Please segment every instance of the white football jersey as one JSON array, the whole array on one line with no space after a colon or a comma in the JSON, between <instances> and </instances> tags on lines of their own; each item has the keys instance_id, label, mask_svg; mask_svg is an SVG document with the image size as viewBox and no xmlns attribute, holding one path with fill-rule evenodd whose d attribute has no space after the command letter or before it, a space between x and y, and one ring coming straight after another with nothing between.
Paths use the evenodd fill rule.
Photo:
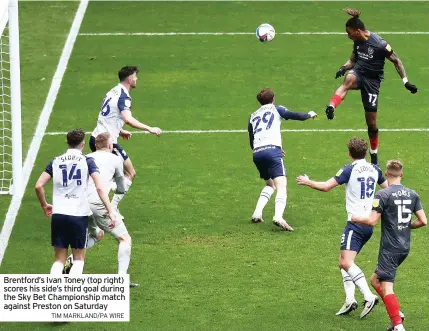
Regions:
<instances>
[{"instance_id":1,"label":"white football jersey","mask_svg":"<svg viewBox=\"0 0 429 331\"><path fill-rule=\"evenodd\" d=\"M250 123L253 129L253 144L254 148L271 145L282 147L282 141L280 127L281 129L281 121L283 118L281 117L274 104L267 104L262 106L251 115L250 119Z\"/></svg>"},{"instance_id":2,"label":"white football jersey","mask_svg":"<svg viewBox=\"0 0 429 331\"><path fill-rule=\"evenodd\" d=\"M68 149L64 154L56 157L50 161L45 170L52 177L53 183L53 214L62 214L72 216L88 216L92 214L89 207L87 196L88 179L91 174L98 171L96 164L92 158L88 158L80 151L76 149Z\"/></svg>"},{"instance_id":3,"label":"white football jersey","mask_svg":"<svg viewBox=\"0 0 429 331\"><path fill-rule=\"evenodd\" d=\"M346 165L343 169L339 170L335 177L336 181L340 184L345 184L346 196L346 209L348 216L348 221L350 221L352 215L359 216L367 216L371 213L374 196L377 184L380 185L385 182L381 169L379 167L367 162L365 159L355 160L351 165Z\"/></svg>"},{"instance_id":4,"label":"white football jersey","mask_svg":"<svg viewBox=\"0 0 429 331\"><path fill-rule=\"evenodd\" d=\"M97 125L91 135L95 137L99 134L105 132L109 132L112 138L113 143L117 143L117 139L122 128L124 124L121 113L124 110L131 110L131 106L132 100L127 89L122 85L122 84L118 84L118 85L112 88L106 95L103 100L97 122Z\"/></svg>"},{"instance_id":5,"label":"white football jersey","mask_svg":"<svg viewBox=\"0 0 429 331\"><path fill-rule=\"evenodd\" d=\"M98 167L103 184L108 193L110 192L111 184L114 179L122 181L124 176L123 167L123 160L118 156L110 152L100 150L90 154L87 156L93 158ZM88 199L89 203L102 203L97 192L94 181L90 177L88 185Z\"/></svg>"}]
</instances>

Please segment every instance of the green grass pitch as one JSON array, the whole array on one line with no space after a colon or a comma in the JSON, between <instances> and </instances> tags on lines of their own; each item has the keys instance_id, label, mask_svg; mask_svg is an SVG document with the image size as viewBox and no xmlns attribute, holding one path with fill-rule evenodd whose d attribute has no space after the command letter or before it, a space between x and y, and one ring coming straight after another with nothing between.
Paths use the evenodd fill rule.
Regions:
<instances>
[{"instance_id":1,"label":"green grass pitch","mask_svg":"<svg viewBox=\"0 0 429 331\"><path fill-rule=\"evenodd\" d=\"M283 140L288 178L288 205L285 216L296 231L292 233L279 232L270 222L274 210L273 201L266 207L264 224L252 225L249 220L263 184L254 167L246 133L167 133L160 137L135 134L130 141L123 144L137 170L136 180L121 206L133 243L130 275L142 287L131 290L131 323L0 323L0 330L62 330L227 331L231 330L344 331L384 331L389 321L384 307L381 303L365 320L359 320L362 297L357 293L360 309L345 318L334 316L345 298L337 262L341 235L345 224L344 190L340 187L327 194L296 186L295 177L305 173L318 180L329 179L348 161L346 142L354 135L367 138L365 132L330 132L284 132ZM49 124L47 132L63 132L75 127L92 131L104 93L116 83L116 72L122 65L133 64L142 67L137 89L132 91L134 115L145 123L167 130L246 130L248 117L258 107L255 96L263 86L275 89L277 102L295 111L315 110L321 116L313 121L283 123L283 129L366 129L359 92L351 92L337 111L335 121L326 121L324 107L340 82L334 79L335 72L351 54L352 42L343 35L277 35L272 43L260 44L253 35L123 36L78 36ZM362 18L370 31L429 32L428 2L107 2L90 2L80 33L129 32L253 32L260 23L270 23L280 32L343 31L347 17L340 9L357 6L363 13ZM20 2L24 152L28 148L78 2ZM418 86L420 92L412 96L404 87L392 64L386 63L385 81L381 85L378 121L380 129L405 129L428 128L428 34L385 34L385 38L403 61L410 81ZM44 138L1 268L0 273L48 273L53 259L49 219L44 217L33 191L34 183L48 161L65 149L65 136L51 135ZM407 331L421 331L429 328L428 240L427 229L413 231L411 253L399 270L395 287L406 321ZM405 164L404 184L418 191L424 205L428 204L429 132L380 132L380 156L382 165L390 158L400 158ZM86 273L116 273L116 242L107 237L87 253ZM376 265L380 230L378 225L373 236L356 261L369 279ZM0 211L6 213L10 199L1 196Z\"/></svg>"}]
</instances>

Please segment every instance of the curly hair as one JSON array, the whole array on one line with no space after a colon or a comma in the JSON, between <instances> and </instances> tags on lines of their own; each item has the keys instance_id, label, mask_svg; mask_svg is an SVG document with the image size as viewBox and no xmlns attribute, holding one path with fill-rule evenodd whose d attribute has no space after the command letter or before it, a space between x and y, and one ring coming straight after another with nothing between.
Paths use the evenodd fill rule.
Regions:
<instances>
[{"instance_id":1,"label":"curly hair","mask_svg":"<svg viewBox=\"0 0 429 331\"><path fill-rule=\"evenodd\" d=\"M354 137L349 142L347 146L351 157L354 159L364 159L366 155L366 153L368 149L368 143L364 140L362 138Z\"/></svg>"}]
</instances>

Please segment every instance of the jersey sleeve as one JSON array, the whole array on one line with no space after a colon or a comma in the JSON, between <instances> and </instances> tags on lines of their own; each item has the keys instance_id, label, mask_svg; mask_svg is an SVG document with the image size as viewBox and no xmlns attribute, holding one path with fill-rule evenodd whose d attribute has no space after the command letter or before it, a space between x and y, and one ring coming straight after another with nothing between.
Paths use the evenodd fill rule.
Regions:
<instances>
[{"instance_id":1,"label":"jersey sleeve","mask_svg":"<svg viewBox=\"0 0 429 331\"><path fill-rule=\"evenodd\" d=\"M346 166L338 171L334 177L334 178L340 186L341 185L349 182L349 181L353 167L349 165Z\"/></svg>"},{"instance_id":2,"label":"jersey sleeve","mask_svg":"<svg viewBox=\"0 0 429 331\"><path fill-rule=\"evenodd\" d=\"M254 145L253 143L254 141L253 126L252 125L250 121L250 119L248 123L248 127L249 141L250 147L253 151Z\"/></svg>"},{"instance_id":3,"label":"jersey sleeve","mask_svg":"<svg viewBox=\"0 0 429 331\"><path fill-rule=\"evenodd\" d=\"M294 112L293 112L289 110L283 106L279 105L275 105L277 111L283 120L298 120L303 121L310 118L311 117L308 113Z\"/></svg>"},{"instance_id":4,"label":"jersey sleeve","mask_svg":"<svg viewBox=\"0 0 429 331\"><path fill-rule=\"evenodd\" d=\"M50 161L45 168L45 170L44 171L50 175L52 178L53 176L53 164L54 158L50 160Z\"/></svg>"},{"instance_id":5,"label":"jersey sleeve","mask_svg":"<svg viewBox=\"0 0 429 331\"><path fill-rule=\"evenodd\" d=\"M125 110L131 110L131 103L132 101L130 97L122 91L121 90L121 94L118 100L118 108L121 112Z\"/></svg>"},{"instance_id":6,"label":"jersey sleeve","mask_svg":"<svg viewBox=\"0 0 429 331\"><path fill-rule=\"evenodd\" d=\"M376 165L374 165L375 169L377 170L378 176L378 182L377 180L378 185L379 185L383 184L386 180L380 167Z\"/></svg>"},{"instance_id":7,"label":"jersey sleeve","mask_svg":"<svg viewBox=\"0 0 429 331\"><path fill-rule=\"evenodd\" d=\"M383 211L385 203L383 196L383 195L380 191L375 194L372 206L372 210L377 212L381 214Z\"/></svg>"},{"instance_id":8,"label":"jersey sleeve","mask_svg":"<svg viewBox=\"0 0 429 331\"><path fill-rule=\"evenodd\" d=\"M393 51L390 45L387 41L383 40L383 45L382 43L383 50L385 57L389 57L393 52Z\"/></svg>"},{"instance_id":9,"label":"jersey sleeve","mask_svg":"<svg viewBox=\"0 0 429 331\"><path fill-rule=\"evenodd\" d=\"M89 175L94 174L92 173L98 172L99 174L99 170L93 158L91 157L86 157L87 167L88 165L88 171Z\"/></svg>"},{"instance_id":10,"label":"jersey sleeve","mask_svg":"<svg viewBox=\"0 0 429 331\"><path fill-rule=\"evenodd\" d=\"M415 195L415 202L414 206L413 213L417 213L416 212L423 209L421 202L421 200L418 194L416 192Z\"/></svg>"}]
</instances>

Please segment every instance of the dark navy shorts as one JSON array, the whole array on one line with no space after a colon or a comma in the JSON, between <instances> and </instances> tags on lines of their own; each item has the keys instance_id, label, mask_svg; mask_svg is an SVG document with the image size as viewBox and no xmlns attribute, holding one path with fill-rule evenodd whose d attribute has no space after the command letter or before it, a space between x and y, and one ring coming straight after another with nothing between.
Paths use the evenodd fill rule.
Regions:
<instances>
[{"instance_id":1,"label":"dark navy shorts","mask_svg":"<svg viewBox=\"0 0 429 331\"><path fill-rule=\"evenodd\" d=\"M263 178L264 180L273 179L282 176L286 176L286 171L284 167L282 155L282 149L277 146L269 145L254 149L253 154L253 160L260 174L260 178Z\"/></svg>"},{"instance_id":2,"label":"dark navy shorts","mask_svg":"<svg viewBox=\"0 0 429 331\"><path fill-rule=\"evenodd\" d=\"M114 154L122 157L124 161L128 159L129 158L127 154L123 148L118 144L113 144L113 149L112 153L114 153ZM96 151L95 138L94 136L91 136L89 142L89 146L92 152L94 152Z\"/></svg>"},{"instance_id":3,"label":"dark navy shorts","mask_svg":"<svg viewBox=\"0 0 429 331\"><path fill-rule=\"evenodd\" d=\"M397 269L406 258L408 256L408 252L400 253L392 253L385 251L380 250L378 258L378 261L375 273L380 281L391 282L393 283L395 278Z\"/></svg>"},{"instance_id":4,"label":"dark navy shorts","mask_svg":"<svg viewBox=\"0 0 429 331\"><path fill-rule=\"evenodd\" d=\"M86 248L88 232L88 216L72 216L60 214L53 214L51 224L51 241L53 247L64 248L68 248L69 246L72 248L81 249Z\"/></svg>"},{"instance_id":5,"label":"dark navy shorts","mask_svg":"<svg viewBox=\"0 0 429 331\"><path fill-rule=\"evenodd\" d=\"M361 98L364 108L366 112L377 112L378 108L379 88L380 90L381 80L378 78L372 78L366 77L357 71L351 69L350 73L356 76L357 80L357 87L361 92Z\"/></svg>"},{"instance_id":6,"label":"dark navy shorts","mask_svg":"<svg viewBox=\"0 0 429 331\"><path fill-rule=\"evenodd\" d=\"M371 237L373 233L373 227L354 224L348 221L347 224L342 235L341 240L341 250L349 250L354 251L359 253L365 244Z\"/></svg>"}]
</instances>

